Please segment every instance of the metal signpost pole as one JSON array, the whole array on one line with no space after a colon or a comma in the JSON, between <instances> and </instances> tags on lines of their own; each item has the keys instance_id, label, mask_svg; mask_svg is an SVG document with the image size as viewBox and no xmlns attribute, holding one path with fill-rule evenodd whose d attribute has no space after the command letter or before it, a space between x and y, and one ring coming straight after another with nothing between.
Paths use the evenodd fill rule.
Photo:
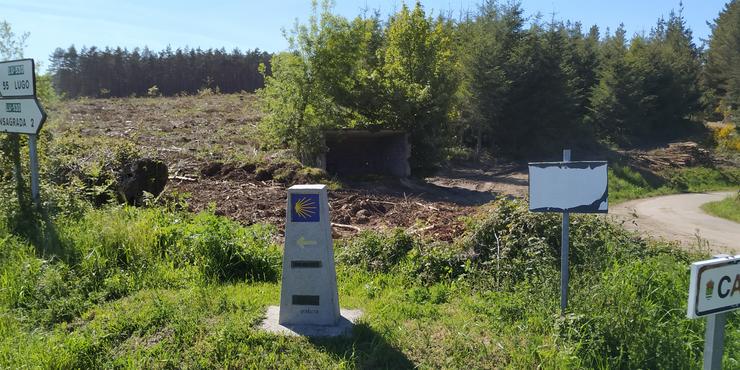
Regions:
<instances>
[{"instance_id":1,"label":"metal signpost pole","mask_svg":"<svg viewBox=\"0 0 740 370\"><path fill-rule=\"evenodd\" d=\"M563 152L563 160L556 162L532 162L528 163L529 171L529 211L534 212L557 212L562 214L561 263L561 315L565 314L567 307L569 276L569 219L570 213L608 213L608 163L604 161L571 161L571 150L566 148Z\"/></svg>"},{"instance_id":2,"label":"metal signpost pole","mask_svg":"<svg viewBox=\"0 0 740 370\"><path fill-rule=\"evenodd\" d=\"M46 115L36 98L36 92L35 65L32 59L17 60L0 62L0 132L29 135L31 182L32 198L37 208L40 204L39 189L39 178L37 148L37 135L46 119ZM20 181L20 168L16 167L16 178Z\"/></svg>"},{"instance_id":3,"label":"metal signpost pole","mask_svg":"<svg viewBox=\"0 0 740 370\"><path fill-rule=\"evenodd\" d=\"M31 134L33 135L29 135L29 154L30 160L31 182L31 189L32 199L37 207L40 205L39 188L39 172L38 168L37 145L37 135Z\"/></svg>"},{"instance_id":4,"label":"metal signpost pole","mask_svg":"<svg viewBox=\"0 0 740 370\"><path fill-rule=\"evenodd\" d=\"M724 254L722 255L715 255L713 259L695 262L691 264L691 274L690 279L687 312L687 317L691 319L706 318L706 327L703 360L703 368L707 370L721 369L724 349L724 335L728 312L740 309L740 294L736 294L740 288L740 255L732 256Z\"/></svg>"},{"instance_id":5,"label":"metal signpost pole","mask_svg":"<svg viewBox=\"0 0 740 370\"><path fill-rule=\"evenodd\" d=\"M727 317L727 312L715 314L707 317L704 352L704 370L717 370L721 369L724 345L724 329Z\"/></svg>"},{"instance_id":6,"label":"metal signpost pole","mask_svg":"<svg viewBox=\"0 0 740 370\"><path fill-rule=\"evenodd\" d=\"M561 310L561 315L564 315L567 307L567 300L569 277L569 272L568 267L569 263L568 259L569 253L569 212L564 211L562 215L561 255L561 300L560 304ZM566 148L563 152L563 162L569 162L571 159L571 150Z\"/></svg>"}]
</instances>

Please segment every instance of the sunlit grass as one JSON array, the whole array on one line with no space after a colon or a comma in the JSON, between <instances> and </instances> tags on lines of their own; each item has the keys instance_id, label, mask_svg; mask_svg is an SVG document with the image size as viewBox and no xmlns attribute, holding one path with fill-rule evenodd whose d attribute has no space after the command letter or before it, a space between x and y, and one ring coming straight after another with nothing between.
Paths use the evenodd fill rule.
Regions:
<instances>
[{"instance_id":1,"label":"sunlit grass","mask_svg":"<svg viewBox=\"0 0 740 370\"><path fill-rule=\"evenodd\" d=\"M737 195L728 197L723 200L704 204L701 208L706 212L712 215L740 223L740 195Z\"/></svg>"}]
</instances>

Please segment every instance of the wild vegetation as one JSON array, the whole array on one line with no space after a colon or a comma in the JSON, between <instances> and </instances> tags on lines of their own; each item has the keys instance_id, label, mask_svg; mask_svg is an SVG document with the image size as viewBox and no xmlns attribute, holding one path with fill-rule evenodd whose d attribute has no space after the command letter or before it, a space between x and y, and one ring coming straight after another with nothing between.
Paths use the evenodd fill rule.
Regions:
<instances>
[{"instance_id":1,"label":"wild vegetation","mask_svg":"<svg viewBox=\"0 0 740 370\"><path fill-rule=\"evenodd\" d=\"M396 129L408 132L414 151L412 159L413 166L418 168L438 156L447 125L456 82L451 72L454 67L452 48L454 27L450 21L443 19L434 20L427 17L420 5L410 9L404 4L399 12L382 23L378 16L358 17L351 21L332 13L326 2L319 15L317 9L309 24L296 26L290 37L291 50L274 56L272 63L272 76L266 76L266 86L260 93L266 114L262 127L268 144L287 145L296 152L303 162L311 164L315 162L315 156L322 150L321 131L334 128Z\"/></svg>"},{"instance_id":2,"label":"wild vegetation","mask_svg":"<svg viewBox=\"0 0 740 370\"><path fill-rule=\"evenodd\" d=\"M274 242L275 228L259 225L245 227L208 212L195 215L168 207L140 208L117 206L83 210L75 215L53 214L40 232L47 237L35 242L9 232L4 218L0 241L0 366L6 367L265 367L451 367L455 368L528 367L611 368L700 366L704 320L685 319L688 262L706 256L647 241L595 216L574 217L572 228L572 279L569 314L560 318L558 302L559 218L554 215L529 213L524 202L501 200L470 216L465 236L451 243L420 239L398 231L383 233L368 232L336 244L341 306L362 308L366 313L351 339L320 339L274 337L255 329L268 305L277 305L280 253ZM740 331L734 314L727 329L725 367L736 367Z\"/></svg>"},{"instance_id":3,"label":"wild vegetation","mask_svg":"<svg viewBox=\"0 0 740 370\"><path fill-rule=\"evenodd\" d=\"M712 36L709 42L706 57L706 63L704 71L705 98L707 103L707 108L714 118L721 120L733 121L740 127L740 2L734 0L728 2L712 24Z\"/></svg>"},{"instance_id":4,"label":"wild vegetation","mask_svg":"<svg viewBox=\"0 0 740 370\"><path fill-rule=\"evenodd\" d=\"M328 178L324 172L299 165L315 160L321 130L333 128L397 129L411 133L414 169L426 169L457 153L474 160L493 155L520 157L558 153L563 146L608 151L696 132L721 155L735 153L738 133L731 124L705 132L696 123L703 118L737 118L731 59L738 2L733 0L716 20L708 52L696 46L680 11L658 21L652 32L628 37L622 26L613 33L557 20L525 19L520 5L489 2L459 19L428 15L420 4L405 6L384 21L376 14L349 19L332 13L329 5L318 7L312 19L290 31L291 50L269 57L263 53L185 52L138 53L119 50L56 51L50 74L37 80L40 99L55 115L39 137L42 168L41 206L33 205L23 174L28 173L24 136L2 134L0 164L0 368L504 368L698 368L702 362L705 321L686 319L689 263L709 257L707 246L700 238L690 250L626 231L618 224L599 216L579 215L571 218L571 280L568 312L561 317L559 307L560 216L529 212L525 200L503 199L478 207L429 202L405 193L394 198L374 198L366 192L334 192L334 214L354 222L372 210L384 218L403 218L394 229L372 226L335 242L341 306L365 311L351 337L330 339L288 338L258 331L267 306L279 304L281 235L286 183ZM672 192L738 188L740 168L712 163L648 171L627 161L610 162L609 189L611 202ZM115 195L116 170L131 159L149 155L165 158L181 193L170 188L161 195L144 194L137 207L121 204ZM264 86L257 95L217 93L243 88L211 73L215 61L228 61L254 78L259 60ZM726 328L724 368L740 368L740 316L732 312ZM14 35L6 22L0 23L0 58L21 58L27 35ZM736 199L722 202L714 211L736 217ZM131 96L148 97L65 100L75 96ZM99 76L83 87L77 83L84 72ZM140 86L130 81L137 73L151 73ZM388 186L384 179L371 178L372 190ZM197 71L189 81L176 76L190 68ZM155 97L184 92L196 94L174 98ZM215 191L229 192L225 198L208 198ZM248 207L250 218L233 216ZM145 112L131 119L124 110Z\"/></svg>"},{"instance_id":5,"label":"wild vegetation","mask_svg":"<svg viewBox=\"0 0 740 370\"><path fill-rule=\"evenodd\" d=\"M654 174L648 181L643 174L630 168L619 164L612 164L609 169L609 200L613 203L618 203L628 200L668 194L687 192L700 192L737 189L740 182L740 168L716 168L698 167L679 169L667 169L657 174L657 180Z\"/></svg>"},{"instance_id":6,"label":"wild vegetation","mask_svg":"<svg viewBox=\"0 0 740 370\"><path fill-rule=\"evenodd\" d=\"M712 215L740 223L740 192L738 195L729 197L717 202L712 202L702 205L702 209Z\"/></svg>"},{"instance_id":7,"label":"wild vegetation","mask_svg":"<svg viewBox=\"0 0 740 370\"><path fill-rule=\"evenodd\" d=\"M308 163L319 146L318 134L322 129L356 127L403 129L411 134L413 166L418 169L439 159L440 148L455 146L473 147L479 156L482 149L515 156L543 154L566 147L593 148L595 143L630 145L663 140L701 129L690 123L703 111L700 99L701 49L696 46L680 10L659 21L649 34L636 34L629 40L623 27L604 34L595 26L584 32L580 23L526 19L517 3L504 5L485 1L479 10L457 19L428 16L420 4L405 6L382 22L377 14L349 19L333 14L328 5L316 10L308 25L299 25L293 32L291 50L273 57L273 76L266 76L266 87L261 92L267 115L263 126L271 143L293 147Z\"/></svg>"},{"instance_id":8,"label":"wild vegetation","mask_svg":"<svg viewBox=\"0 0 740 370\"><path fill-rule=\"evenodd\" d=\"M629 35L622 26L612 31L556 19L525 18L520 4L484 1L478 9L455 18L445 15L429 16L420 4L405 6L384 20L375 12L349 19L333 13L330 1L323 1L306 24L298 24L288 34L290 50L272 55L256 50L247 52L191 49L162 51L88 48L79 52L75 48L57 49L51 57L50 72L57 90L69 97L89 96L93 97L193 93L207 88L224 92L251 91L264 87L260 94L266 115L262 129L265 146L290 147L304 164L313 164L321 148L320 131L333 128L399 129L410 133L413 149L412 165L417 171L441 163L447 147L472 147L476 159L485 151L517 157L546 154L566 146L594 150L600 145L627 146L649 144L702 130L694 123L704 118L733 120L737 109L737 28L738 1L730 1L715 21L707 49L697 46L680 10L658 20L649 33Z\"/></svg>"}]
</instances>

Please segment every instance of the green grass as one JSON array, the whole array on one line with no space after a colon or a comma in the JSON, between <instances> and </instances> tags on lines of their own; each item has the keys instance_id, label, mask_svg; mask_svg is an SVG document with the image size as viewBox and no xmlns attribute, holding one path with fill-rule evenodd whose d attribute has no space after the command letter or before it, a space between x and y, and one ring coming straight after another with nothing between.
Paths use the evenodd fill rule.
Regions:
<instances>
[{"instance_id":1,"label":"green grass","mask_svg":"<svg viewBox=\"0 0 740 370\"><path fill-rule=\"evenodd\" d=\"M685 319L688 264L706 256L643 240L596 216L573 216L572 223L570 310L564 318L559 316L559 218L555 215L530 213L522 201L500 201L472 217L467 234L454 244L415 239L400 232L366 233L336 245L340 302L344 308L360 308L365 312L352 337L333 339L288 338L260 332L257 327L268 305L279 304L279 249L274 245L275 229L258 225L244 227L208 212L194 215L168 208L111 207L56 217L41 233L57 235L43 243L29 241L0 226L0 368L402 368L651 368L700 367L704 321ZM740 366L740 316L732 314L728 321L724 364L727 369Z\"/></svg>"},{"instance_id":2,"label":"green grass","mask_svg":"<svg viewBox=\"0 0 740 370\"><path fill-rule=\"evenodd\" d=\"M626 166L618 164L611 164L609 171L609 199L611 203L615 204L630 200L662 195L686 192L699 192L728 190L740 188L740 168L719 168L695 167L667 170L650 177L650 181L642 174Z\"/></svg>"},{"instance_id":3,"label":"green grass","mask_svg":"<svg viewBox=\"0 0 740 370\"><path fill-rule=\"evenodd\" d=\"M730 196L723 200L704 204L701 208L706 212L712 215L740 223L740 196Z\"/></svg>"}]
</instances>

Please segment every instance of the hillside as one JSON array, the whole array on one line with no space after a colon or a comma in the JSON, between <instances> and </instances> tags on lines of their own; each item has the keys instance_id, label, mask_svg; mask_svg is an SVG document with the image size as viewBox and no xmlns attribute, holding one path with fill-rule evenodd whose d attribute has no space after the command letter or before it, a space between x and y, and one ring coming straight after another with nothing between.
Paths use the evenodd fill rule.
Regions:
<instances>
[{"instance_id":1,"label":"hillside","mask_svg":"<svg viewBox=\"0 0 740 370\"><path fill-rule=\"evenodd\" d=\"M443 368L547 367L552 368L699 366L704 321L685 319L688 262L707 257L705 249L686 250L627 231L603 217L585 215L572 218L572 276L569 314L561 318L558 303L560 219L556 214L530 213L522 199L528 182L524 162L492 158L477 163L452 159L432 177L400 180L386 177L334 177L299 164L285 151L260 149L257 126L260 116L255 95L203 94L199 96L67 100L48 110L51 119L40 144L43 212L25 214L13 196L0 198L6 215L0 227L0 367L94 367L165 368L170 367ZM256 328L267 306L277 304L286 188L294 182L329 182L341 307L362 309L365 313L351 338L329 339L284 338L262 333ZM659 149L601 153L614 162L609 183L623 199L659 193L737 186L737 169L688 143ZM169 181L163 194L134 208L115 202L116 169L125 161L141 157L160 159L169 167ZM734 315L730 317L725 363L737 364L738 329Z\"/></svg>"},{"instance_id":2,"label":"hillside","mask_svg":"<svg viewBox=\"0 0 740 370\"><path fill-rule=\"evenodd\" d=\"M480 163L453 161L430 177L404 180L389 178L332 178L302 167L285 152L260 150L257 125L262 117L255 94L223 94L206 93L195 96L144 98L84 99L66 101L50 110L49 130L57 139L50 151L82 150L86 153L73 155L63 167L85 168L102 157L95 152L131 145L136 153L163 161L169 168L169 182L163 198L185 195L190 210L196 212L214 207L216 214L225 215L246 225L265 222L280 226L283 222L285 189L294 182L330 181L335 189L331 193L333 223L349 226L335 228L336 235L351 235L362 229L380 229L398 227L420 230L422 234L448 241L460 235L462 227L459 217L475 211L475 207L499 197L524 197L527 191L526 162L494 158ZM706 186L706 190L721 189L738 182L737 176L721 180L728 175L736 174L733 163L716 162L706 150L684 145L665 149L592 152L584 153L589 158L606 158L626 166L613 173L613 196L618 200L676 191L683 169L694 166L720 166L719 178Z\"/></svg>"},{"instance_id":3,"label":"hillside","mask_svg":"<svg viewBox=\"0 0 740 370\"><path fill-rule=\"evenodd\" d=\"M270 4L232 4L226 14L217 7L111 3L86 8L82 18L52 3L5 7L0 23L0 120L10 124L0 134L0 369L693 369L702 367L740 369L740 309L708 317L737 306L740 264L717 253L736 255L740 244L740 43L740 0L730 0L712 21L705 11L720 4L677 4L677 10L650 4L616 2L574 7L571 21L515 2L485 1L465 11L424 0L376 10L321 0L283 8ZM718 351L717 324L723 325L723 352ZM53 13L54 21L33 22ZM274 44L278 32L286 42Z\"/></svg>"},{"instance_id":4,"label":"hillside","mask_svg":"<svg viewBox=\"0 0 740 370\"><path fill-rule=\"evenodd\" d=\"M281 226L285 215L285 188L300 179L311 180L310 173L284 153L259 151L256 125L261 117L254 94L232 95L209 94L205 95L168 98L153 98L77 100L66 102L49 114L54 117L49 129L55 136L69 138L73 142L87 143L88 155L79 155L72 161L83 161L98 157L92 153L101 148L95 142L104 141L109 148L126 144L134 145L136 152L162 160L169 166L170 179L165 195L185 194L191 211L200 211L213 206L217 214L224 215L248 225L264 221ZM331 195L334 223L355 226L337 228L336 233L354 234L358 229L384 227L422 228L426 234L448 241L460 233L461 225L457 218L471 211L472 207L492 199L494 194L457 188L447 188L417 180L405 185L395 179L386 178L380 182L346 179Z\"/></svg>"}]
</instances>

